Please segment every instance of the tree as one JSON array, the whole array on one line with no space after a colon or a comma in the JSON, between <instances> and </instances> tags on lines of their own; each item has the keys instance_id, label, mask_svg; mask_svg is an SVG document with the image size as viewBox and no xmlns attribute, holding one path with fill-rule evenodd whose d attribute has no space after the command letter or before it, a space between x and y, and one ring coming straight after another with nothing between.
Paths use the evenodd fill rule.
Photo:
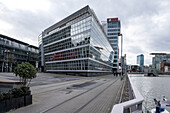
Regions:
<instances>
[{"instance_id":1,"label":"tree","mask_svg":"<svg viewBox=\"0 0 170 113\"><path fill-rule=\"evenodd\" d=\"M14 73L17 77L18 75L20 79L20 83L21 82L24 84L22 85L28 87L29 86L32 79L36 77L36 74L37 72L33 65L27 62L23 62L23 63L16 65L18 66L14 69Z\"/></svg>"}]
</instances>

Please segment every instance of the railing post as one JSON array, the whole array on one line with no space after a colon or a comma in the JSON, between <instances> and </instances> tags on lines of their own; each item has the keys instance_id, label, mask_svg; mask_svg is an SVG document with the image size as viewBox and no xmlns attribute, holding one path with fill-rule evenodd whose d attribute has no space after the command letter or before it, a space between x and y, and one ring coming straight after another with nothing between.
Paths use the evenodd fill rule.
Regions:
<instances>
[{"instance_id":1,"label":"railing post","mask_svg":"<svg viewBox=\"0 0 170 113\"><path fill-rule=\"evenodd\" d=\"M131 106L131 112L133 112L137 110L136 107L136 105L132 105L134 106Z\"/></svg>"},{"instance_id":2,"label":"railing post","mask_svg":"<svg viewBox=\"0 0 170 113\"><path fill-rule=\"evenodd\" d=\"M140 110L142 110L142 103L141 103L137 105L137 109Z\"/></svg>"},{"instance_id":3,"label":"railing post","mask_svg":"<svg viewBox=\"0 0 170 113\"><path fill-rule=\"evenodd\" d=\"M133 99L134 97L133 96L133 92L130 82L128 82L129 94L129 100Z\"/></svg>"},{"instance_id":4,"label":"railing post","mask_svg":"<svg viewBox=\"0 0 170 113\"><path fill-rule=\"evenodd\" d=\"M123 112L124 113L130 113L130 108L125 108Z\"/></svg>"}]
</instances>

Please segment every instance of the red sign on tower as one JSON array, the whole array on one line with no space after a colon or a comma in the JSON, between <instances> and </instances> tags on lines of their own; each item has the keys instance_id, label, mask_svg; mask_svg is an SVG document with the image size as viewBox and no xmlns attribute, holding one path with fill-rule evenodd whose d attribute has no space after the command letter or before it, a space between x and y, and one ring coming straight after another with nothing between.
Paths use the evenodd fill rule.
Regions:
<instances>
[{"instance_id":1,"label":"red sign on tower","mask_svg":"<svg viewBox=\"0 0 170 113\"><path fill-rule=\"evenodd\" d=\"M118 22L118 18L109 18L108 17L107 22Z\"/></svg>"}]
</instances>

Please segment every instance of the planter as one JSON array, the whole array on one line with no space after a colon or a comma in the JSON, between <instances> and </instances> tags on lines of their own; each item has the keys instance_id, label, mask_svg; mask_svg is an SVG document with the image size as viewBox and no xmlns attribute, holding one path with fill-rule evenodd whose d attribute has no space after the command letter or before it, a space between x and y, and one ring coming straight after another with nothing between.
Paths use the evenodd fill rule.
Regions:
<instances>
[{"instance_id":1,"label":"planter","mask_svg":"<svg viewBox=\"0 0 170 113\"><path fill-rule=\"evenodd\" d=\"M25 96L19 98L19 107L23 107L24 105L24 97Z\"/></svg>"},{"instance_id":2,"label":"planter","mask_svg":"<svg viewBox=\"0 0 170 113\"><path fill-rule=\"evenodd\" d=\"M17 98L13 98L12 101L13 108L16 109L24 106L24 97L19 97Z\"/></svg>"},{"instance_id":3,"label":"planter","mask_svg":"<svg viewBox=\"0 0 170 113\"><path fill-rule=\"evenodd\" d=\"M32 104L32 95L26 95L28 96L24 96L24 106L26 106Z\"/></svg>"},{"instance_id":4,"label":"planter","mask_svg":"<svg viewBox=\"0 0 170 113\"><path fill-rule=\"evenodd\" d=\"M8 100L5 100L5 110L6 112L12 109L14 109L12 101L12 99Z\"/></svg>"},{"instance_id":5,"label":"planter","mask_svg":"<svg viewBox=\"0 0 170 113\"><path fill-rule=\"evenodd\" d=\"M10 111L10 110L19 108L25 106L32 104L32 95L27 95L25 96L24 96L16 98L12 98L8 100L6 100L0 101L0 113L4 113ZM27 94L29 94L28 92Z\"/></svg>"},{"instance_id":6,"label":"planter","mask_svg":"<svg viewBox=\"0 0 170 113\"><path fill-rule=\"evenodd\" d=\"M9 100L0 101L0 113L2 113L10 111L10 110L19 108L24 106L24 95L23 97L13 98Z\"/></svg>"},{"instance_id":7,"label":"planter","mask_svg":"<svg viewBox=\"0 0 170 113\"><path fill-rule=\"evenodd\" d=\"M6 111L5 108L5 101L0 101L0 113L4 113Z\"/></svg>"}]
</instances>

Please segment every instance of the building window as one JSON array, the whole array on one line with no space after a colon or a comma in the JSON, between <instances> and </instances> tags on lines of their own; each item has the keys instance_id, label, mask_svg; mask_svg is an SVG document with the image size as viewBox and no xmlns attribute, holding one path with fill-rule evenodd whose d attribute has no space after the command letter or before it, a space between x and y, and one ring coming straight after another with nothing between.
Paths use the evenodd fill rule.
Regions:
<instances>
[{"instance_id":1,"label":"building window","mask_svg":"<svg viewBox=\"0 0 170 113\"><path fill-rule=\"evenodd\" d=\"M118 35L118 33L108 33L108 35Z\"/></svg>"}]
</instances>

